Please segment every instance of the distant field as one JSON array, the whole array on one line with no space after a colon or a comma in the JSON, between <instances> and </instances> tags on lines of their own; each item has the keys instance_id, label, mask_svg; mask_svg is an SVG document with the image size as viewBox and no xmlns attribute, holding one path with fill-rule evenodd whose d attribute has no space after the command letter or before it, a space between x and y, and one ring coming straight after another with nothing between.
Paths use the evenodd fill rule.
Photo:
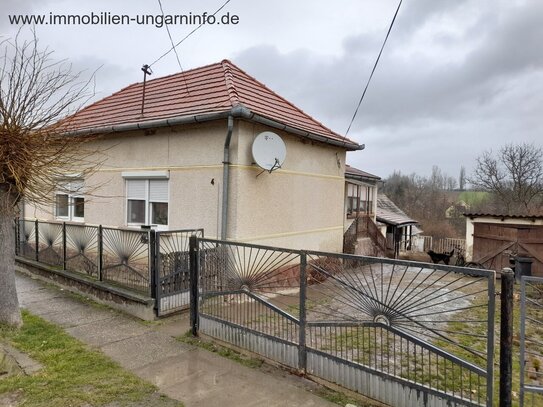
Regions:
<instances>
[{"instance_id":1,"label":"distant field","mask_svg":"<svg viewBox=\"0 0 543 407\"><path fill-rule=\"evenodd\" d=\"M485 201L489 197L489 193L487 192L475 191L462 191L458 197L459 202L460 200L465 202L469 205L471 206L478 205Z\"/></svg>"}]
</instances>

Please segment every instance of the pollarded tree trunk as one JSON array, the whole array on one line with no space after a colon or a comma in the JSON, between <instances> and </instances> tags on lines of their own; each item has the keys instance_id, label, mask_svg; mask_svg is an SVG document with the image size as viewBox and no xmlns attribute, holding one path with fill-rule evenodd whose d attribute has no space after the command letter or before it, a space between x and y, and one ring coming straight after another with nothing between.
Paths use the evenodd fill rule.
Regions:
<instances>
[{"instance_id":1,"label":"pollarded tree trunk","mask_svg":"<svg viewBox=\"0 0 543 407\"><path fill-rule=\"evenodd\" d=\"M9 194L0 191L0 324L6 324L11 326L20 327L22 322L15 283L15 240L12 210L4 210L13 207Z\"/></svg>"}]
</instances>

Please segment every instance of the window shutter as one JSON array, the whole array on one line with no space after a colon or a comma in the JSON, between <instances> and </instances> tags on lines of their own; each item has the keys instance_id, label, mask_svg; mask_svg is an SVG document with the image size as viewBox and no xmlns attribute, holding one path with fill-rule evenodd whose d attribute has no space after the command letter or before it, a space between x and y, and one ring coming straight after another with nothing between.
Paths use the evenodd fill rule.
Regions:
<instances>
[{"instance_id":1,"label":"window shutter","mask_svg":"<svg viewBox=\"0 0 543 407\"><path fill-rule=\"evenodd\" d=\"M150 193L149 198L151 202L168 202L168 180L149 180L150 188Z\"/></svg>"},{"instance_id":2,"label":"window shutter","mask_svg":"<svg viewBox=\"0 0 543 407\"><path fill-rule=\"evenodd\" d=\"M146 200L146 186L147 180L127 180L127 199Z\"/></svg>"}]
</instances>

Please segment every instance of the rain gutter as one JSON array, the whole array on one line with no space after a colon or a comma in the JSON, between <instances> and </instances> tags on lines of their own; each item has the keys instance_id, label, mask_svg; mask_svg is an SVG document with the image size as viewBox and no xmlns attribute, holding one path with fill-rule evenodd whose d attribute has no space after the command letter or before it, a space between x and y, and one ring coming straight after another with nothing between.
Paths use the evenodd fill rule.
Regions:
<instances>
[{"instance_id":1,"label":"rain gutter","mask_svg":"<svg viewBox=\"0 0 543 407\"><path fill-rule=\"evenodd\" d=\"M358 144L351 141L346 141L331 139L324 136L302 130L265 117L253 112L241 104L235 106L229 110L218 112L186 116L181 116L165 119L161 119L107 126L98 127L89 129L84 129L68 132L65 134L74 136L92 134L105 134L117 132L124 132L138 130L142 130L188 124L199 123L215 120L226 119L229 117L245 119L249 121L258 123L309 139L337 147L342 147L349 151L364 150L365 144Z\"/></svg>"}]
</instances>

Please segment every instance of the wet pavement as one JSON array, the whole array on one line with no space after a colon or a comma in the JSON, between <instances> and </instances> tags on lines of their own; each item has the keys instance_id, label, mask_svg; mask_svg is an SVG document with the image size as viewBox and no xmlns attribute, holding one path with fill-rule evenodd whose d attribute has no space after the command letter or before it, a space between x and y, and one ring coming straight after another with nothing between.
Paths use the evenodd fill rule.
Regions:
<instances>
[{"instance_id":1,"label":"wet pavement","mask_svg":"<svg viewBox=\"0 0 543 407\"><path fill-rule=\"evenodd\" d=\"M255 406L264 407L287 406L327 407L338 406L311 393L310 389L316 387L306 380L270 369L269 373L247 367L206 350L177 341L174 337L182 335L189 329L188 316L177 316L155 323L145 323L108 308L81 301L64 291L46 285L38 280L22 274L17 274L17 287L21 306L32 313L61 326L71 335L93 348L100 350L131 372L156 385L163 394L182 402L188 407L204 407Z\"/></svg>"}]
</instances>

